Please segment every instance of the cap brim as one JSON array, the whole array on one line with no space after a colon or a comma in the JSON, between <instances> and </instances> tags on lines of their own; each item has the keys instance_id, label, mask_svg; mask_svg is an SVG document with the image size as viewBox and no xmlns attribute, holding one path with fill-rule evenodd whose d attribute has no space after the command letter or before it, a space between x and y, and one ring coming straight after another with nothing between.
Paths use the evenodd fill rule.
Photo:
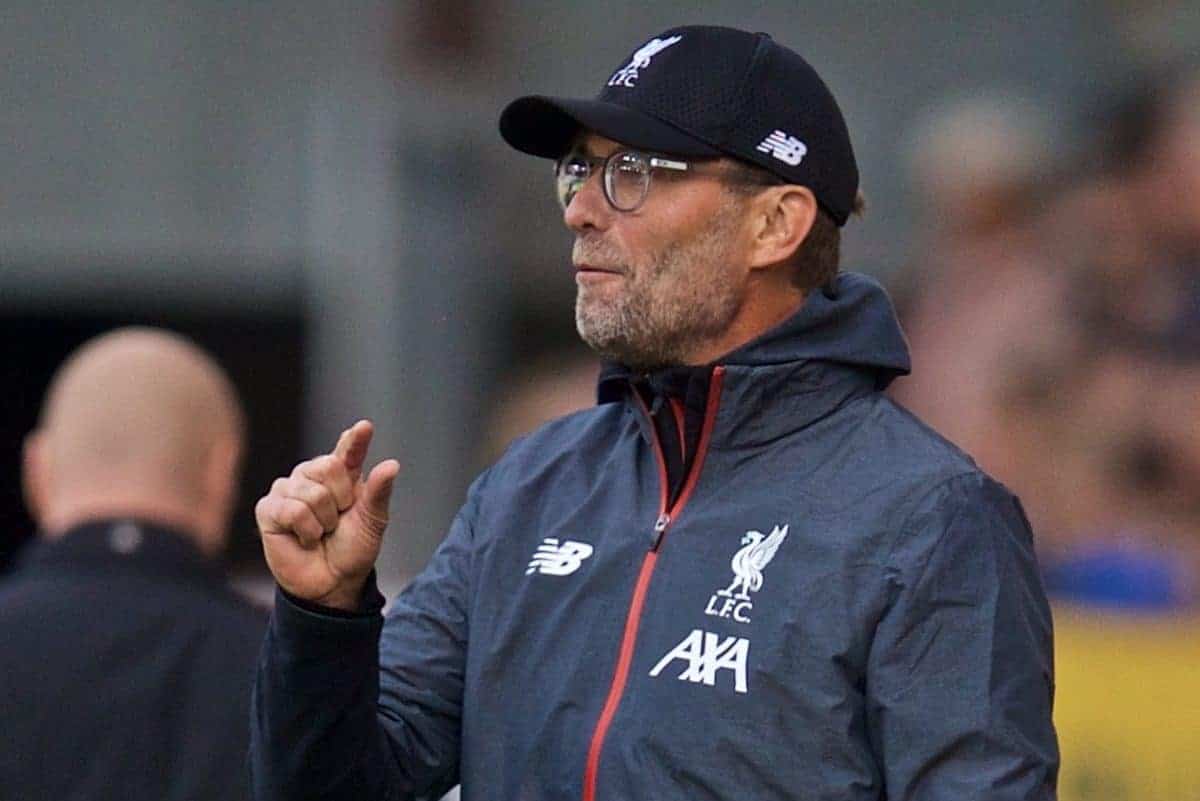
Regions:
<instances>
[{"instance_id":1,"label":"cap brim","mask_svg":"<svg viewBox=\"0 0 1200 801\"><path fill-rule=\"evenodd\" d=\"M670 125L642 112L617 104L598 100L557 98L542 96L526 96L511 102L501 114L499 126L502 137L515 149L539 157L558 158L567 152L578 133L585 129L627 146L681 156L710 157L721 155L720 151Z\"/></svg>"}]
</instances>

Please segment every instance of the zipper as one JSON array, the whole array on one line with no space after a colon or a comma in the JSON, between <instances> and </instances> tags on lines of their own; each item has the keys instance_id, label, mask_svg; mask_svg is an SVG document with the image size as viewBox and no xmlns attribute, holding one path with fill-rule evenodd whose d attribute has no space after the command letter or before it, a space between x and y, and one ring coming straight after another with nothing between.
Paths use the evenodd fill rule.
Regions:
<instances>
[{"instance_id":1,"label":"zipper","mask_svg":"<svg viewBox=\"0 0 1200 801\"><path fill-rule=\"evenodd\" d=\"M671 515L663 511L658 517L653 528L653 532L651 546L651 551L657 551L661 543L662 538L671 521Z\"/></svg>"},{"instance_id":2,"label":"zipper","mask_svg":"<svg viewBox=\"0 0 1200 801\"><path fill-rule=\"evenodd\" d=\"M697 453L682 490L674 503L670 504L667 470L661 443L651 419L650 424L652 447L658 462L660 478L660 496L659 513L654 524L649 549L642 562L627 615L616 667L605 702L590 741L584 773L582 801L595 801L597 773L604 740L620 703L627 680L636 642L642 609L661 545L672 522L677 519L689 499L701 473L718 408L725 367L718 366L713 369ZM636 391L634 396L649 420L649 412Z\"/></svg>"}]
</instances>

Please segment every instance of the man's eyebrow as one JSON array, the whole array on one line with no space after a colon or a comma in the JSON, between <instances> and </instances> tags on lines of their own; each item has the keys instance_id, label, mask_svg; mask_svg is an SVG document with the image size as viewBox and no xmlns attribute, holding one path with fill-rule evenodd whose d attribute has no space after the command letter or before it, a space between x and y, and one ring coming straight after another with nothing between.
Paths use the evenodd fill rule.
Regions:
<instances>
[{"instance_id":1,"label":"man's eyebrow","mask_svg":"<svg viewBox=\"0 0 1200 801\"><path fill-rule=\"evenodd\" d=\"M566 155L571 156L583 157L588 159L597 160L602 160L607 158L607 154L603 155L598 154L587 146L580 143L572 145L566 152Z\"/></svg>"}]
</instances>

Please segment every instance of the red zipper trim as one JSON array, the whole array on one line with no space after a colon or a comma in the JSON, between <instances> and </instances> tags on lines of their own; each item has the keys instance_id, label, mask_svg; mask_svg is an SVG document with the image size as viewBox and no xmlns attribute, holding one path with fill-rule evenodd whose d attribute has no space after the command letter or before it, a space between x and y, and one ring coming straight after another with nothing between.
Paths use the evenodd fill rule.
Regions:
<instances>
[{"instance_id":1,"label":"red zipper trim","mask_svg":"<svg viewBox=\"0 0 1200 801\"><path fill-rule=\"evenodd\" d=\"M704 462L718 407L725 368L719 366L714 368L711 378L705 413L696 459L685 485L674 505L668 510L667 470L661 444L651 421L651 436L660 471L660 522L665 514L668 518L645 557L639 572L624 629L617 664L607 697L591 739L586 762L582 797L583 801L594 801L598 766L605 737L617 710L627 681L637 637L641 614L650 581L666 531L687 502L696 484ZM636 389L633 394L645 413L650 416Z\"/></svg>"},{"instance_id":2,"label":"red zipper trim","mask_svg":"<svg viewBox=\"0 0 1200 801\"><path fill-rule=\"evenodd\" d=\"M638 406L642 409L644 415L649 424L650 435L652 443L652 449L655 455L660 479L660 490L659 517L669 512L668 507L670 490L669 485L669 477L665 458L655 425L649 409L636 388L633 393Z\"/></svg>"},{"instance_id":3,"label":"red zipper trim","mask_svg":"<svg viewBox=\"0 0 1200 801\"><path fill-rule=\"evenodd\" d=\"M697 483L707 454L716 415L718 409L725 368L717 365L713 370L706 402L705 414L695 460L686 482L669 514L672 520L682 511Z\"/></svg>"},{"instance_id":4,"label":"red zipper trim","mask_svg":"<svg viewBox=\"0 0 1200 801\"><path fill-rule=\"evenodd\" d=\"M604 739L618 706L626 683L631 662L642 608L648 586L658 555L656 551L650 551L645 557L638 577L626 622L617 665L604 706L598 721L589 747L584 778L583 801L594 801L597 769Z\"/></svg>"}]
</instances>

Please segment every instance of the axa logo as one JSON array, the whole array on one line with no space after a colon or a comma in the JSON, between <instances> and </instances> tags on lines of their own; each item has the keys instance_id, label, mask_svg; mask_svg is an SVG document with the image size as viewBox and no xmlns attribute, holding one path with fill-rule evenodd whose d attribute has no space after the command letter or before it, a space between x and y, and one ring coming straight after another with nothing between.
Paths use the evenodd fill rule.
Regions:
<instances>
[{"instance_id":1,"label":"axa logo","mask_svg":"<svg viewBox=\"0 0 1200 801\"><path fill-rule=\"evenodd\" d=\"M768 536L758 531L747 531L741 540L742 546L731 559L731 566L734 576L727 588L717 590L710 598L705 610L706 615L722 618L730 618L740 623L750 623L749 613L753 608L751 594L759 591L763 585L763 572L787 537L789 525L776 525Z\"/></svg>"},{"instance_id":2,"label":"axa logo","mask_svg":"<svg viewBox=\"0 0 1200 801\"><path fill-rule=\"evenodd\" d=\"M628 64L615 72L610 79L607 86L620 86L632 88L639 75L639 71L649 66L653 57L663 50L677 43L682 39L681 34L663 39L655 38L636 51Z\"/></svg>"},{"instance_id":3,"label":"axa logo","mask_svg":"<svg viewBox=\"0 0 1200 801\"><path fill-rule=\"evenodd\" d=\"M781 130L777 129L770 134L757 146L757 150L764 153L768 153L778 160L790 166L799 165L807 152L807 147L803 142Z\"/></svg>"},{"instance_id":4,"label":"axa logo","mask_svg":"<svg viewBox=\"0 0 1200 801\"><path fill-rule=\"evenodd\" d=\"M537 573L558 576L570 575L580 568L583 561L592 555L594 548L589 544L570 540L562 541L556 538L545 538L535 551L526 571L526 575Z\"/></svg>"},{"instance_id":5,"label":"axa logo","mask_svg":"<svg viewBox=\"0 0 1200 801\"><path fill-rule=\"evenodd\" d=\"M695 629L659 661L650 672L650 677L656 677L676 661L684 662L683 671L677 675L678 680L712 686L716 684L719 672L725 670L731 671L735 692L743 694L747 693L746 667L750 643L747 639L733 636L723 638L713 633Z\"/></svg>"}]
</instances>

